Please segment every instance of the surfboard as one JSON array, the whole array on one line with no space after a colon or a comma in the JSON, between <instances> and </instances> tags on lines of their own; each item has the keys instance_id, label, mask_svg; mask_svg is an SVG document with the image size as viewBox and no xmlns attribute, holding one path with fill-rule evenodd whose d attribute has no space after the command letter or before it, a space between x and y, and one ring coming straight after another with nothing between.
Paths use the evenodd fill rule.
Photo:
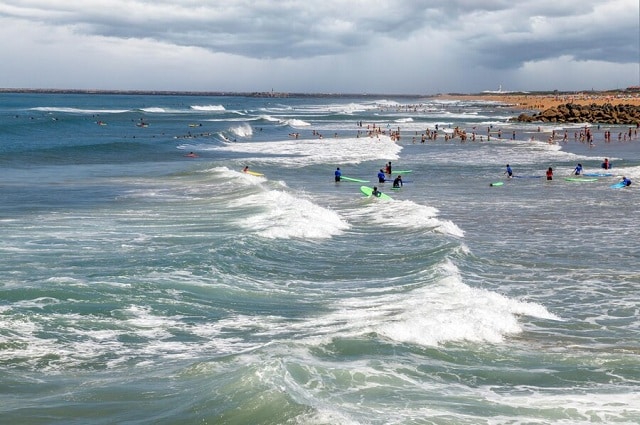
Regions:
<instances>
[{"instance_id":1,"label":"surfboard","mask_svg":"<svg viewBox=\"0 0 640 425\"><path fill-rule=\"evenodd\" d=\"M518 178L540 178L544 176L534 175L515 175L511 177Z\"/></svg>"},{"instance_id":2,"label":"surfboard","mask_svg":"<svg viewBox=\"0 0 640 425\"><path fill-rule=\"evenodd\" d=\"M355 178L345 177L347 176L341 176L341 180L352 182L359 182L364 183L369 181L367 180L359 179Z\"/></svg>"},{"instance_id":3,"label":"surfboard","mask_svg":"<svg viewBox=\"0 0 640 425\"><path fill-rule=\"evenodd\" d=\"M264 176L264 174L248 170L249 171L245 171L246 174L249 174L255 176Z\"/></svg>"},{"instance_id":4,"label":"surfboard","mask_svg":"<svg viewBox=\"0 0 640 425\"><path fill-rule=\"evenodd\" d=\"M505 183L503 182L493 182L495 183L490 183L490 185L491 187L496 186L501 186Z\"/></svg>"},{"instance_id":5,"label":"surfboard","mask_svg":"<svg viewBox=\"0 0 640 425\"><path fill-rule=\"evenodd\" d=\"M363 194L369 197L371 197L372 196L373 188L366 186L361 186L360 189ZM379 193L381 194L376 198L382 199L389 200L393 199L391 197L383 193Z\"/></svg>"},{"instance_id":6,"label":"surfboard","mask_svg":"<svg viewBox=\"0 0 640 425\"><path fill-rule=\"evenodd\" d=\"M612 188L622 188L626 187L624 183L624 182L620 181L622 182L619 182L610 186Z\"/></svg>"},{"instance_id":7,"label":"surfboard","mask_svg":"<svg viewBox=\"0 0 640 425\"><path fill-rule=\"evenodd\" d=\"M392 174L405 174L410 173L413 171L411 170L399 170L401 171L396 170L392 170Z\"/></svg>"},{"instance_id":8,"label":"surfboard","mask_svg":"<svg viewBox=\"0 0 640 425\"><path fill-rule=\"evenodd\" d=\"M568 177L570 178L565 178L566 181L575 182L593 182L599 180L596 178L584 178L576 177L572 178Z\"/></svg>"},{"instance_id":9,"label":"surfboard","mask_svg":"<svg viewBox=\"0 0 640 425\"><path fill-rule=\"evenodd\" d=\"M610 177L614 175L611 173L584 173L583 176L592 177Z\"/></svg>"}]
</instances>

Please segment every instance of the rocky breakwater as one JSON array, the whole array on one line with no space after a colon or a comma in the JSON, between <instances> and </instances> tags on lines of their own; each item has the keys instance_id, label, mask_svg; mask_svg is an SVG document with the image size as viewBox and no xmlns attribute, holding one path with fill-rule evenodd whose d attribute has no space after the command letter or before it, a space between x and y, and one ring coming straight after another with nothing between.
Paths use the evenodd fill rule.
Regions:
<instances>
[{"instance_id":1,"label":"rocky breakwater","mask_svg":"<svg viewBox=\"0 0 640 425\"><path fill-rule=\"evenodd\" d=\"M540 122L563 123L591 123L614 124L627 125L631 124L636 125L640 125L640 106L625 104L613 105L609 103L599 104L582 105L574 103L568 103L546 109L546 110L530 115L523 113L511 120L522 122Z\"/></svg>"}]
</instances>

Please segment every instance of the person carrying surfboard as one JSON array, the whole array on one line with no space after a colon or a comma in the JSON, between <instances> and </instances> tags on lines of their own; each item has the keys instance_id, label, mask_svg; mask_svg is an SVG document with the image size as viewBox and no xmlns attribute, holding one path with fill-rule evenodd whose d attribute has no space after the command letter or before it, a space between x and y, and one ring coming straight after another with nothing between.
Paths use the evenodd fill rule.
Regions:
<instances>
[{"instance_id":1,"label":"person carrying surfboard","mask_svg":"<svg viewBox=\"0 0 640 425\"><path fill-rule=\"evenodd\" d=\"M335 182L340 182L341 180L341 175L342 175L341 171L339 167L338 166L334 173L335 177Z\"/></svg>"}]
</instances>

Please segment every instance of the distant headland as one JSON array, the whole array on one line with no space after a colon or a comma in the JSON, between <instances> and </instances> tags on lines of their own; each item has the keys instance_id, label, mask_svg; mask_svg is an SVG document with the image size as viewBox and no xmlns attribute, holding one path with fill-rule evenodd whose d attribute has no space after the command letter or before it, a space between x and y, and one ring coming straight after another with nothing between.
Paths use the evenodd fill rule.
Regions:
<instances>
[{"instance_id":1,"label":"distant headland","mask_svg":"<svg viewBox=\"0 0 640 425\"><path fill-rule=\"evenodd\" d=\"M280 92L273 91L257 92L212 91L189 91L167 90L112 90L90 89L58 89L36 88L0 88L0 93L30 93L53 94L76 94L125 95L190 96L232 96L245 97L268 98L325 97L329 98L360 97L377 97L377 98L389 96L397 98L408 98L425 97L424 95L365 93L326 93Z\"/></svg>"},{"instance_id":2,"label":"distant headland","mask_svg":"<svg viewBox=\"0 0 640 425\"><path fill-rule=\"evenodd\" d=\"M330 97L338 98L343 97L374 97L447 99L496 101L522 109L542 110L568 103L586 105L594 103L599 104L610 103L616 105L626 103L640 106L640 86L623 89L596 91L592 90L584 91L533 91L529 92L509 91L485 91L477 93L400 94L386 93L325 93L264 91L260 92L212 91L149 90L73 89L39 88L0 88L0 93L32 93L55 94L85 94L119 95L208 96L234 96L263 98Z\"/></svg>"}]
</instances>

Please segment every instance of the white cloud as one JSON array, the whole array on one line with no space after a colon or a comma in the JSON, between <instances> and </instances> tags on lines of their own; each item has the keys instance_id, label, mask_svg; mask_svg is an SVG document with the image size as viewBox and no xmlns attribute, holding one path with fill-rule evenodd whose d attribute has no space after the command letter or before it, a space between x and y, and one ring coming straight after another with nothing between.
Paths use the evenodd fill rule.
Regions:
<instances>
[{"instance_id":1,"label":"white cloud","mask_svg":"<svg viewBox=\"0 0 640 425\"><path fill-rule=\"evenodd\" d=\"M157 0L5 0L0 6L0 37L10 42L0 44L0 53L5 60L0 75L3 86L74 88L243 91L266 90L320 92L428 93L493 89L500 84L512 90L537 90L554 88L567 90L616 88L639 84L640 50L639 6L637 0L538 0L394 0L237 0L231 1L183 0L179 1ZM559 66L573 74L563 77Z\"/></svg>"}]
</instances>

